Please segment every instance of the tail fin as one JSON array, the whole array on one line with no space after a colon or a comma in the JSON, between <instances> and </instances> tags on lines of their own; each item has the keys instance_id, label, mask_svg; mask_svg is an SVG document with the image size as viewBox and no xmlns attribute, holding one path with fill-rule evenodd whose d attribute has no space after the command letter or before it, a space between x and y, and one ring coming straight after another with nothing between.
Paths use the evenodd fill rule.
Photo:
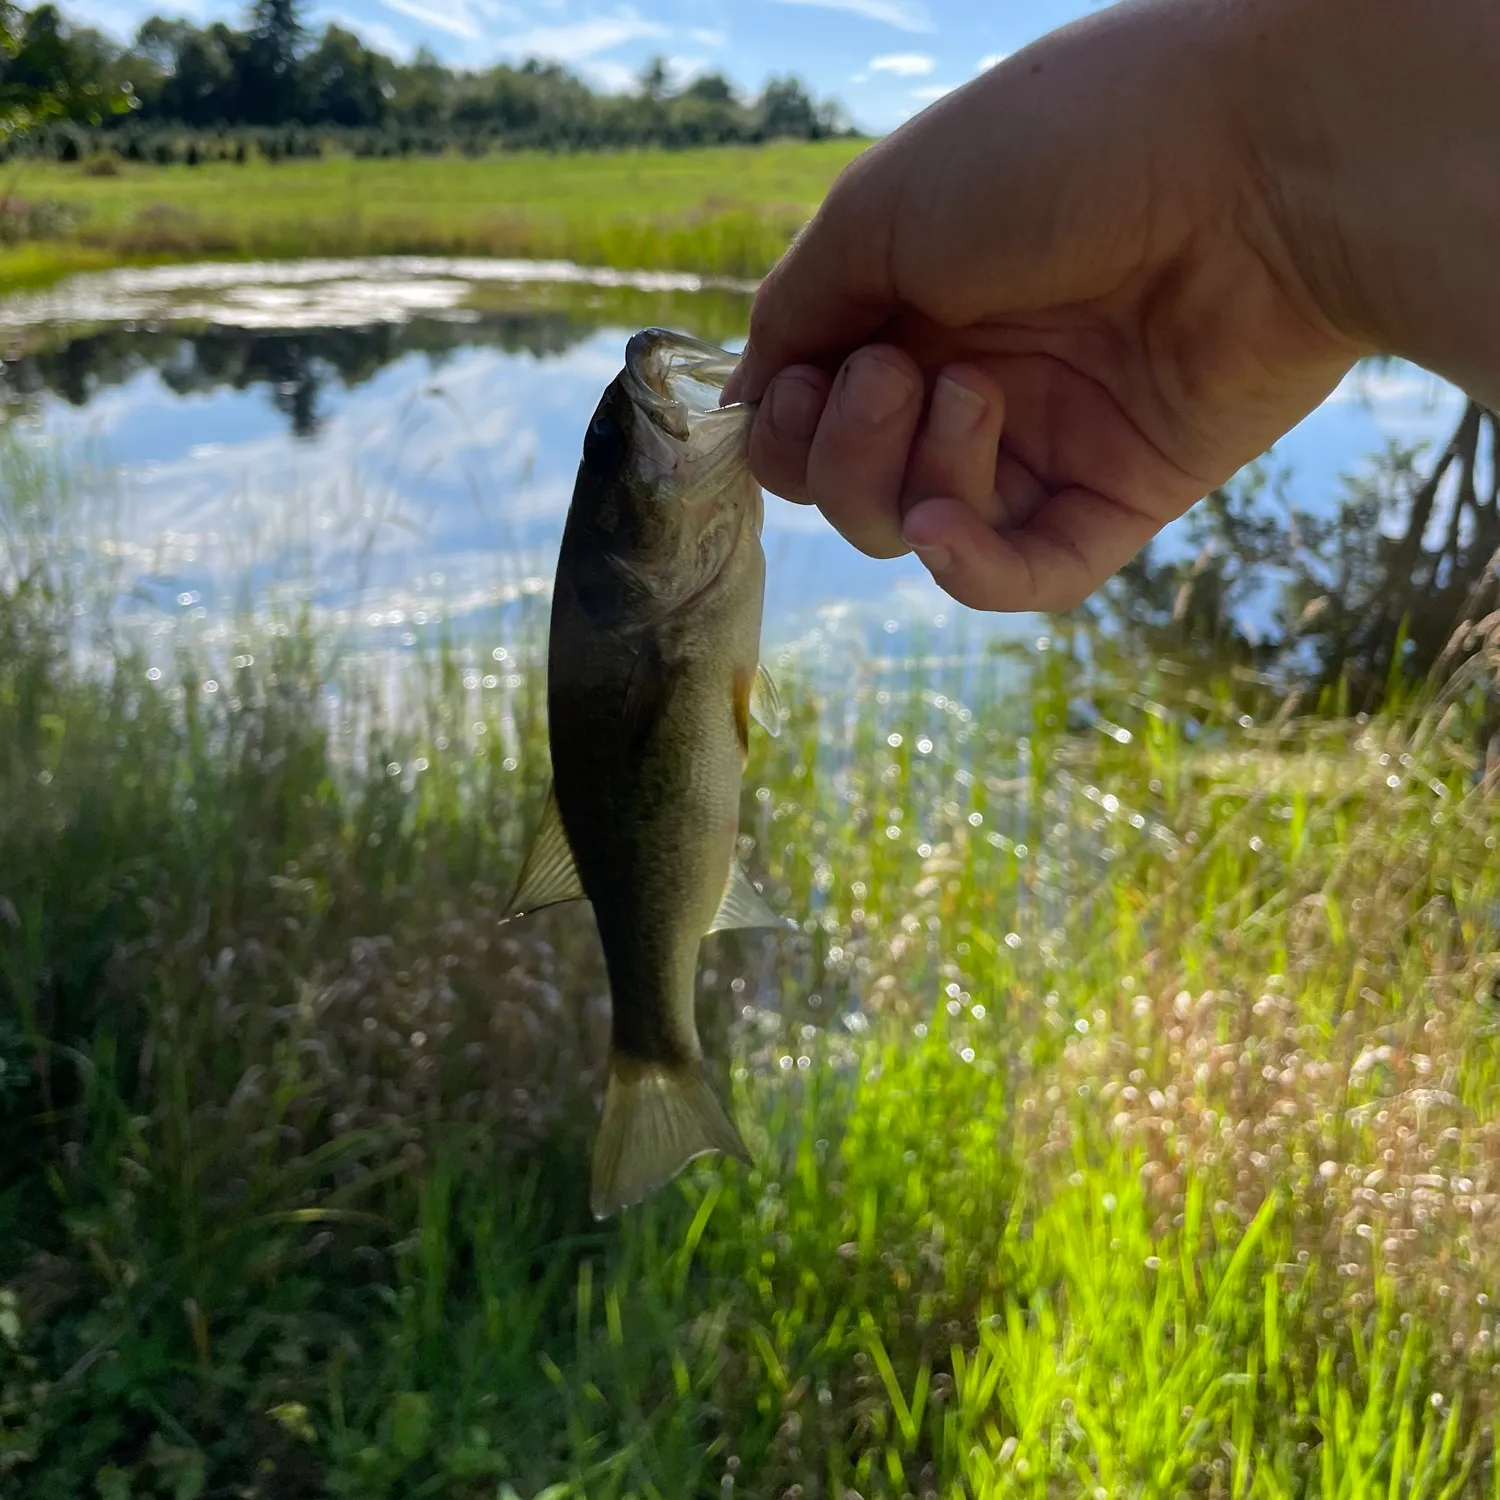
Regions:
<instances>
[{"instance_id":1,"label":"tail fin","mask_svg":"<svg viewBox=\"0 0 1500 1500\"><path fill-rule=\"evenodd\" d=\"M752 1160L739 1132L719 1098L700 1060L674 1065L644 1062L615 1053L611 1058L609 1080L593 1158L591 1208L599 1220L634 1205L678 1174L692 1159L710 1152L722 1152L748 1162Z\"/></svg>"}]
</instances>

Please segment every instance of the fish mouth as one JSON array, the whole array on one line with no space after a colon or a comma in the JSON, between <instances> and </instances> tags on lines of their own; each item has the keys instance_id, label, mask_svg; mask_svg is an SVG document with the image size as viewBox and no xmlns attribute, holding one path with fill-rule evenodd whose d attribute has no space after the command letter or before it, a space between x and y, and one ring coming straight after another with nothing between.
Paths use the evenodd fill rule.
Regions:
<instances>
[{"instance_id":1,"label":"fish mouth","mask_svg":"<svg viewBox=\"0 0 1500 1500\"><path fill-rule=\"evenodd\" d=\"M753 408L741 402L719 407L717 398L739 358L719 347L670 330L651 328L635 333L627 343L622 382L631 400L661 431L683 442L691 442L702 433L704 437L746 427ZM710 439L703 447L718 446Z\"/></svg>"}]
</instances>

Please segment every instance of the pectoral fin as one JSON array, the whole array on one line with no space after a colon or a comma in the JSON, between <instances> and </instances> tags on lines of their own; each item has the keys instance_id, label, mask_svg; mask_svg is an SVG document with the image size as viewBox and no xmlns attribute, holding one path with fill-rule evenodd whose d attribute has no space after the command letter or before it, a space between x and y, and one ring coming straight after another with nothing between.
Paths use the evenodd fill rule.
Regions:
<instances>
[{"instance_id":1,"label":"pectoral fin","mask_svg":"<svg viewBox=\"0 0 1500 1500\"><path fill-rule=\"evenodd\" d=\"M778 737L781 731L781 716L782 706L777 687L767 668L762 662L757 668L749 700L749 713L772 737Z\"/></svg>"},{"instance_id":2,"label":"pectoral fin","mask_svg":"<svg viewBox=\"0 0 1500 1500\"><path fill-rule=\"evenodd\" d=\"M664 713L684 669L684 663L667 664L655 640L648 636L643 639L630 674L621 708L621 733L632 757L638 756Z\"/></svg>"},{"instance_id":3,"label":"pectoral fin","mask_svg":"<svg viewBox=\"0 0 1500 1500\"><path fill-rule=\"evenodd\" d=\"M737 861L731 859L729 879L718 909L708 932L742 929L783 928L793 924L774 912L753 885Z\"/></svg>"},{"instance_id":4,"label":"pectoral fin","mask_svg":"<svg viewBox=\"0 0 1500 1500\"><path fill-rule=\"evenodd\" d=\"M780 734L781 703L776 686L765 666L761 663L752 674L743 668L736 668L733 677L733 704L736 730L743 752L748 756L749 742L749 722L752 718L774 737Z\"/></svg>"},{"instance_id":5,"label":"pectoral fin","mask_svg":"<svg viewBox=\"0 0 1500 1500\"><path fill-rule=\"evenodd\" d=\"M550 786L541 820L521 872L517 887L502 922L550 905L585 897L557 804L554 790Z\"/></svg>"},{"instance_id":6,"label":"pectoral fin","mask_svg":"<svg viewBox=\"0 0 1500 1500\"><path fill-rule=\"evenodd\" d=\"M749 755L749 725L752 682L750 675L742 668L736 668L733 675L732 703L736 733L743 757Z\"/></svg>"}]
</instances>

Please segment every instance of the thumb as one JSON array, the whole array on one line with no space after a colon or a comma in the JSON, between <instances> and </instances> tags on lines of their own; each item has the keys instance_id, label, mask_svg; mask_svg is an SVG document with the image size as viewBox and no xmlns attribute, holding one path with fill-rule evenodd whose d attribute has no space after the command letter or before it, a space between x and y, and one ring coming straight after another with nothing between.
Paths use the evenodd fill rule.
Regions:
<instances>
[{"instance_id":1,"label":"thumb","mask_svg":"<svg viewBox=\"0 0 1500 1500\"><path fill-rule=\"evenodd\" d=\"M883 141L857 158L842 173L812 220L805 226L759 288L751 311L749 336L741 361L725 388L725 400L757 401L778 371L796 362L832 367L881 328L894 309L896 299L890 272L896 186Z\"/></svg>"}]
</instances>

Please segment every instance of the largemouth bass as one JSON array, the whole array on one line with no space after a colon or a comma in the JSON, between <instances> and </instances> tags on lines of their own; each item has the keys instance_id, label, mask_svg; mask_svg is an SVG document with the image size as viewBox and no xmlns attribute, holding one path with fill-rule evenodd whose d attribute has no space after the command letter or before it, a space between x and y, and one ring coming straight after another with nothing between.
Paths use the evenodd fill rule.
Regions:
<instances>
[{"instance_id":1,"label":"largemouth bass","mask_svg":"<svg viewBox=\"0 0 1500 1500\"><path fill-rule=\"evenodd\" d=\"M779 702L758 657L766 563L760 539L764 497L746 462L752 407L715 404L735 356L680 335L653 328L629 339L623 370L604 392L587 430L557 567L550 623L547 694L553 782L507 916L582 897L593 905L612 995L612 1046L606 1095L592 1163L591 1208L601 1219L638 1202L701 1154L719 1152L750 1160L743 1139L708 1077L693 1015L700 940L713 931L786 925L763 901L735 859L740 792L753 716L773 735L779 732Z\"/></svg>"}]
</instances>

